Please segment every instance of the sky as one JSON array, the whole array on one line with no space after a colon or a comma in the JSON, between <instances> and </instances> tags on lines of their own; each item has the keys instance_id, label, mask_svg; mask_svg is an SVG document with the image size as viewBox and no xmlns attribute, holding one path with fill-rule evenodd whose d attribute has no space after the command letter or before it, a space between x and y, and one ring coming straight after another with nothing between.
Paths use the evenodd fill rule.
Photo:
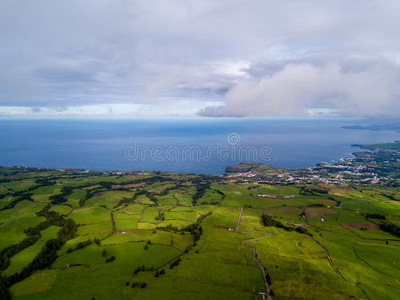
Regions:
<instances>
[{"instance_id":1,"label":"sky","mask_svg":"<svg viewBox=\"0 0 400 300\"><path fill-rule=\"evenodd\" d=\"M66 118L211 117L302 117L310 116L337 117L397 117L400 112L400 2L396 0L244 0L195 1L189 0L112 0L61 1L55 0L1 0L0 8L0 118Z\"/></svg>"}]
</instances>

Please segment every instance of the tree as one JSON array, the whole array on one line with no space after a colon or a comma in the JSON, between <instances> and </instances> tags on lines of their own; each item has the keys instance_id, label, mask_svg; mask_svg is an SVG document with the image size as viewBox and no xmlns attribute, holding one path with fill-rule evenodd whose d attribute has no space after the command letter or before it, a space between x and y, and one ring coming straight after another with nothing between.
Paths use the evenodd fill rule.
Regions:
<instances>
[{"instance_id":1,"label":"tree","mask_svg":"<svg viewBox=\"0 0 400 300\"><path fill-rule=\"evenodd\" d=\"M11 299L11 294L8 289L7 285L3 277L0 274L0 299L8 300Z\"/></svg>"},{"instance_id":2,"label":"tree","mask_svg":"<svg viewBox=\"0 0 400 300\"><path fill-rule=\"evenodd\" d=\"M269 273L267 273L266 276L267 283L270 285L271 283L271 279Z\"/></svg>"}]
</instances>

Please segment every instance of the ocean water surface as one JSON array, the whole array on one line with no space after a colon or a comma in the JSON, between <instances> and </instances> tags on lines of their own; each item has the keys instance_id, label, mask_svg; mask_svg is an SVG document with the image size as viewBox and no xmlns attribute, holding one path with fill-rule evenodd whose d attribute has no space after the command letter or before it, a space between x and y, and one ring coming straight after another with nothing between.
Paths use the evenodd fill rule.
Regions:
<instances>
[{"instance_id":1,"label":"ocean water surface","mask_svg":"<svg viewBox=\"0 0 400 300\"><path fill-rule=\"evenodd\" d=\"M340 126L358 124L350 120L251 120L247 119L231 120L203 120L62 120L0 120L0 166L20 166L87 169L103 171L108 170L156 170L210 174L223 173L226 166L251 161L266 163L274 167L287 168L301 168L314 165L320 162L332 162L348 156L359 149L350 146L354 144L389 142L400 139L399 133L391 132L344 129Z\"/></svg>"}]
</instances>

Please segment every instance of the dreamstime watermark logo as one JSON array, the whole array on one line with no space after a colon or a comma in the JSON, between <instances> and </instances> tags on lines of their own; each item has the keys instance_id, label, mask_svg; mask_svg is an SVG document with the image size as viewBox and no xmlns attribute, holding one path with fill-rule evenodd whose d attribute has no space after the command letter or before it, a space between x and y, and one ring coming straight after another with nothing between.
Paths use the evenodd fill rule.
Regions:
<instances>
[{"instance_id":1,"label":"dreamstime watermark logo","mask_svg":"<svg viewBox=\"0 0 400 300\"><path fill-rule=\"evenodd\" d=\"M266 161L270 161L271 159L270 155L272 151L271 147L265 146L259 149L253 146L240 146L241 138L239 134L235 133L230 133L227 138L227 144L218 143L206 147L192 146L186 146L182 147L170 146L166 147L156 146L151 147L144 145L145 146L140 146L138 141L134 141L132 146L127 147L125 151L125 156L128 161L141 161L152 160L157 162L168 161L174 162L175 161L209 161L214 158L221 161L225 161L227 160L245 162Z\"/></svg>"}]
</instances>

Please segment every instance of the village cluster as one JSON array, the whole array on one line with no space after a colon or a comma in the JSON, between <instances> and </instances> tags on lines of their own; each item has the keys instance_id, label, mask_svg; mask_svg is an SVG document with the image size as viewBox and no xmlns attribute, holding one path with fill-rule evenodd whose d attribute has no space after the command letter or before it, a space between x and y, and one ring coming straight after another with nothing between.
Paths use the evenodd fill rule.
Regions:
<instances>
[{"instance_id":1,"label":"village cluster","mask_svg":"<svg viewBox=\"0 0 400 300\"><path fill-rule=\"evenodd\" d=\"M321 163L315 166L302 169L273 169L267 166L255 164L243 164L240 172L234 172L241 169L227 168L228 173L226 176L230 177L230 181L236 181L251 182L254 184L269 184L278 185L301 184L313 184L320 183L346 186L353 184L383 184L396 185L399 180L394 175L400 167L400 152L396 150L391 150L379 148L372 151L360 152L354 153L354 156L346 158L334 163ZM258 195L261 197L269 195Z\"/></svg>"}]
</instances>

